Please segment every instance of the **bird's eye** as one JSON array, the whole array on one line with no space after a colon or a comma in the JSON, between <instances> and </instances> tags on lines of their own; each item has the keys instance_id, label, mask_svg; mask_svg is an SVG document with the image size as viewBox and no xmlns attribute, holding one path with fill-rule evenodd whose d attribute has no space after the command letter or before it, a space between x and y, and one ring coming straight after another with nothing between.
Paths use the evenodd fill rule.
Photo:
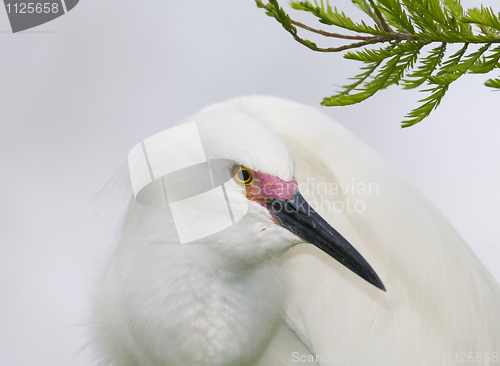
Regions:
<instances>
[{"instance_id":1,"label":"bird's eye","mask_svg":"<svg viewBox=\"0 0 500 366\"><path fill-rule=\"evenodd\" d=\"M236 165L232 167L232 174L233 178L237 183L246 185L246 186L250 185L253 179L252 173L251 170L241 165Z\"/></svg>"}]
</instances>

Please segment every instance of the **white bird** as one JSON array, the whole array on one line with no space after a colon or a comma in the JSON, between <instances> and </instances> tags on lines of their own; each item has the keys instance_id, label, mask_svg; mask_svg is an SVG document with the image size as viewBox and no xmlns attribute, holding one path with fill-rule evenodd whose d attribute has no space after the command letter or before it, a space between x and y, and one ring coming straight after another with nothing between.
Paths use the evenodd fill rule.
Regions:
<instances>
[{"instance_id":1,"label":"white bird","mask_svg":"<svg viewBox=\"0 0 500 366\"><path fill-rule=\"evenodd\" d=\"M190 228L183 234L165 214L165 207L144 205L131 198L116 246L99 285L93 310L94 343L103 365L142 366L331 365L340 363L384 365L451 365L466 360L468 365L497 365L500 349L500 287L440 212L388 163L344 128L313 108L274 97L250 96L211 106L179 123L181 127L195 121L208 160L227 162L219 172L238 184L226 187L226 200L236 207L248 207L248 212L225 229L202 238L202 234L227 218L227 211L220 209L203 218L203 210L186 218ZM200 238L192 243L174 245L184 235ZM190 152L192 141L175 140ZM175 181L179 188L190 186L189 182ZM156 164L173 157L160 155ZM264 192L258 188L266 184L273 188ZM305 200L320 214L310 209Z\"/></svg>"}]
</instances>

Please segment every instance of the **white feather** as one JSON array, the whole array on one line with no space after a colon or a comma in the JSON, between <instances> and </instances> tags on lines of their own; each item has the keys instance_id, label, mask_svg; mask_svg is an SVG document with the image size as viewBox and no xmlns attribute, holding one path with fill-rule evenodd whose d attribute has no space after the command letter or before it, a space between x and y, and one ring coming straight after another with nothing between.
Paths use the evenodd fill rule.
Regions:
<instances>
[{"instance_id":1,"label":"white feather","mask_svg":"<svg viewBox=\"0 0 500 366\"><path fill-rule=\"evenodd\" d=\"M432 364L445 365L454 364L455 353L474 352L476 364L490 364L477 358L478 353L500 352L500 289L496 282L438 210L389 164L344 128L314 109L297 103L267 96L251 96L212 106L190 119L205 121L205 134L212 137L212 156L235 159L255 170L289 179L294 165L284 142L295 159L295 175L302 193L309 203L358 250L377 272L387 288L387 293L376 289L312 245L298 243L297 237L273 223L267 210L252 202L255 212L223 232L197 245L153 245L152 242L168 242L173 230L172 223L166 223L159 208L142 206L131 200L116 249L105 272L96 298L93 327L103 364L124 366L205 365L256 365L337 364L335 357L358 357L359 364L390 365Z\"/></svg>"}]
</instances>

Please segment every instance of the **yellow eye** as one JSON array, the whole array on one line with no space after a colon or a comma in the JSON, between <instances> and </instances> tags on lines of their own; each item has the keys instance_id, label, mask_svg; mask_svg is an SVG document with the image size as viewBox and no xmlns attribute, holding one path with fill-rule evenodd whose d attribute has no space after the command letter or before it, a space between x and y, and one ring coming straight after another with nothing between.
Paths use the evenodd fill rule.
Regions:
<instances>
[{"instance_id":1,"label":"yellow eye","mask_svg":"<svg viewBox=\"0 0 500 366\"><path fill-rule=\"evenodd\" d=\"M253 179L252 173L251 170L241 165L236 165L232 167L231 171L233 178L237 183L246 185L246 186L250 185Z\"/></svg>"}]
</instances>

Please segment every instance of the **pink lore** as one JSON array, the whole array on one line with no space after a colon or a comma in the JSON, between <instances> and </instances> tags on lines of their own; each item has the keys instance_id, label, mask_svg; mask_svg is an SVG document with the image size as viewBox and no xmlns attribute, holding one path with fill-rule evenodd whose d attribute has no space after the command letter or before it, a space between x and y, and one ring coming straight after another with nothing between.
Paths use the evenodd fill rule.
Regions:
<instances>
[{"instance_id":1,"label":"pink lore","mask_svg":"<svg viewBox=\"0 0 500 366\"><path fill-rule=\"evenodd\" d=\"M253 177L252 183L246 187L248 198L260 201L263 199L270 199L275 198L282 201L286 199L292 200L294 192L298 190L298 186L294 177L291 181L287 182L277 177L256 171L252 171ZM258 202L263 205L263 202Z\"/></svg>"}]
</instances>

